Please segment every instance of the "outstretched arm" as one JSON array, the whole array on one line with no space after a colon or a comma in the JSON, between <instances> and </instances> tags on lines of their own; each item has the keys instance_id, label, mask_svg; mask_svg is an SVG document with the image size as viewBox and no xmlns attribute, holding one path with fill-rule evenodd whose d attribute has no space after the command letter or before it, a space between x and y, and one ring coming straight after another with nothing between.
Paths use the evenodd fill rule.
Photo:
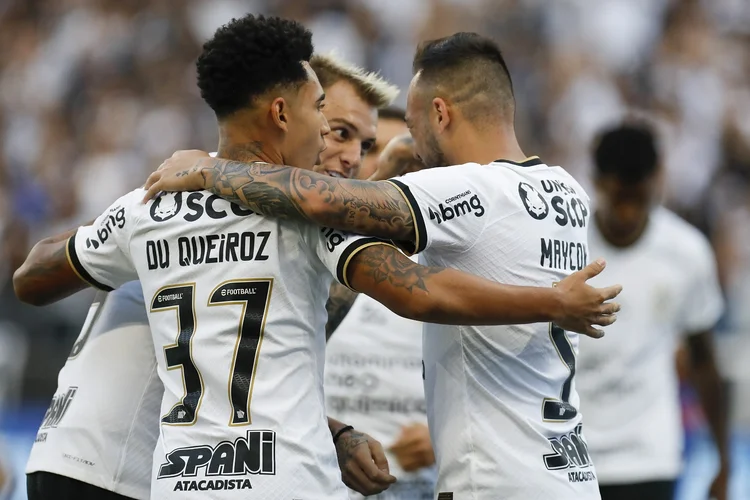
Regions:
<instances>
[{"instance_id":1,"label":"outstretched arm","mask_svg":"<svg viewBox=\"0 0 750 500\"><path fill-rule=\"evenodd\" d=\"M333 178L302 169L264 163L245 163L210 157L199 151L177 152L150 176L144 187L147 191L145 199L149 199L162 191L187 191L205 189L231 202L267 216L302 219L326 227L400 241L411 241L415 240L414 216L402 193L390 183Z\"/></svg>"},{"instance_id":2,"label":"outstretched arm","mask_svg":"<svg viewBox=\"0 0 750 500\"><path fill-rule=\"evenodd\" d=\"M46 305L55 302L75 293L89 286L76 272L72 266L68 256L67 246L69 238L75 234L78 229L74 229L64 233L39 241L32 249L22 266L14 272L13 281L14 289L18 298L23 302L38 306Z\"/></svg>"},{"instance_id":3,"label":"outstretched arm","mask_svg":"<svg viewBox=\"0 0 750 500\"><path fill-rule=\"evenodd\" d=\"M542 322L553 322L565 330L601 337L603 332L591 325L608 325L614 322L619 305L615 303L604 303L619 294L621 286L598 289L586 285L586 280L601 273L605 265L602 261L597 261L562 281L556 287L544 288L505 285L451 269L422 266L413 262L392 246L382 244L366 247L353 257L347 269L348 284L354 289L371 296L399 315L419 321L444 324L483 325L520 324Z\"/></svg>"}]
</instances>

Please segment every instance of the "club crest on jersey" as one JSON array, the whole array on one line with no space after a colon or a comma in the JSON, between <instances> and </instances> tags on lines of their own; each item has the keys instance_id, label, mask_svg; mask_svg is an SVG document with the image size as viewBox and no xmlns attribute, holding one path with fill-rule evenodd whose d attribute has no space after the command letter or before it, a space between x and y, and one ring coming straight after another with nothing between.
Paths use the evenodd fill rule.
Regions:
<instances>
[{"instance_id":1,"label":"club crest on jersey","mask_svg":"<svg viewBox=\"0 0 750 500\"><path fill-rule=\"evenodd\" d=\"M255 475L274 475L276 471L275 456L276 436L274 431L268 430L248 430L246 437L239 437L233 442L223 441L215 446L201 445L175 449L166 455L166 462L160 466L157 479L180 477L193 477L197 476L199 469L205 469L205 476L233 476L250 474Z\"/></svg>"},{"instance_id":2,"label":"club crest on jersey","mask_svg":"<svg viewBox=\"0 0 750 500\"><path fill-rule=\"evenodd\" d=\"M546 218L549 212L549 205L545 199L534 187L529 184L521 181L518 186L518 191L522 202L526 210L530 216L537 220L542 220Z\"/></svg>"},{"instance_id":3,"label":"club crest on jersey","mask_svg":"<svg viewBox=\"0 0 750 500\"><path fill-rule=\"evenodd\" d=\"M179 212L182 205L182 195L181 191L176 193L164 193L153 201L150 208L150 215L152 219L157 222L162 222L171 219Z\"/></svg>"}]
</instances>

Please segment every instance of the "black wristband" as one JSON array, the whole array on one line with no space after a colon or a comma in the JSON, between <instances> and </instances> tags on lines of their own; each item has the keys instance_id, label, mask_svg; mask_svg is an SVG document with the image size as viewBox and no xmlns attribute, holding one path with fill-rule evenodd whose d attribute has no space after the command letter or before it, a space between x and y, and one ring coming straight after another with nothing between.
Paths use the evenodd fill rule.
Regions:
<instances>
[{"instance_id":1,"label":"black wristband","mask_svg":"<svg viewBox=\"0 0 750 500\"><path fill-rule=\"evenodd\" d=\"M355 429L352 427L354 426L348 425L338 431L333 437L333 441L334 445L335 445L340 436L344 433Z\"/></svg>"}]
</instances>

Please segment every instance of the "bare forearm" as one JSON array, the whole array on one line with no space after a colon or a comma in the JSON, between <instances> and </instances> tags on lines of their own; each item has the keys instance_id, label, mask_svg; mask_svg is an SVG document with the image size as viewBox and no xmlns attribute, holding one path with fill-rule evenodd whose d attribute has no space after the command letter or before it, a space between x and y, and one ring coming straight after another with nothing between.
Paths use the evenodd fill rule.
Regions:
<instances>
[{"instance_id":1,"label":"bare forearm","mask_svg":"<svg viewBox=\"0 0 750 500\"><path fill-rule=\"evenodd\" d=\"M69 231L41 241L34 246L23 265L14 274L13 281L15 293L21 301L40 306L56 302L85 288L89 285L79 278L71 267L66 252L67 240L77 231L74 229Z\"/></svg>"},{"instance_id":2,"label":"bare forearm","mask_svg":"<svg viewBox=\"0 0 750 500\"><path fill-rule=\"evenodd\" d=\"M333 178L302 169L263 163L244 163L220 159L207 158L199 161L194 168L199 170L203 178L204 188L231 202L268 216L306 220L322 226L385 238L409 241L414 238L414 225L409 207L401 194L391 184Z\"/></svg>"}]
</instances>

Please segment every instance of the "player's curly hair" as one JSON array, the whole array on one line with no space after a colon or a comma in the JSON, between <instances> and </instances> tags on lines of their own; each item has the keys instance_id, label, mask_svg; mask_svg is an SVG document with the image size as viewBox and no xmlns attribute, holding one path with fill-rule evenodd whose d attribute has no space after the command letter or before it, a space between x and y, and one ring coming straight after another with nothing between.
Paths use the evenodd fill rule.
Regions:
<instances>
[{"instance_id":1,"label":"player's curly hair","mask_svg":"<svg viewBox=\"0 0 750 500\"><path fill-rule=\"evenodd\" d=\"M594 142L594 159L597 177L612 175L622 182L630 184L638 183L651 177L657 172L659 165L657 137L650 124L641 121L622 123L602 131Z\"/></svg>"},{"instance_id":2,"label":"player's curly hair","mask_svg":"<svg viewBox=\"0 0 750 500\"><path fill-rule=\"evenodd\" d=\"M203 45L203 51L197 61L197 78L202 97L220 119L250 105L254 98L278 86L298 85L307 80L307 74L301 62L310 60L313 52L312 33L298 22L277 17L256 16L249 14L239 19L235 19L218 29L212 38Z\"/></svg>"}]
</instances>

